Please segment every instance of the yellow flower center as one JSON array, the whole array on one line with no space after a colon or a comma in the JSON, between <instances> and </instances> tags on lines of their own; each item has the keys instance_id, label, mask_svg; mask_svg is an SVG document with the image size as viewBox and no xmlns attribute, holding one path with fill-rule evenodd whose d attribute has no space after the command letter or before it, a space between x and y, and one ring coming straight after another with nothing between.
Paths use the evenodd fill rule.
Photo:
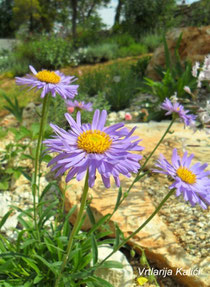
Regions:
<instances>
[{"instance_id":1,"label":"yellow flower center","mask_svg":"<svg viewBox=\"0 0 210 287\"><path fill-rule=\"evenodd\" d=\"M47 70L43 70L39 72L35 75L38 80L43 82L55 84L59 83L61 79L60 76L59 76L54 72L52 72Z\"/></svg>"},{"instance_id":2,"label":"yellow flower center","mask_svg":"<svg viewBox=\"0 0 210 287\"><path fill-rule=\"evenodd\" d=\"M89 130L87 131L82 133L78 138L77 142L78 148L85 150L88 153L97 153L101 154L105 152L110 146L112 142L112 141L109 136L104 132L99 131L101 130L97 130L91 131L93 130Z\"/></svg>"},{"instance_id":3,"label":"yellow flower center","mask_svg":"<svg viewBox=\"0 0 210 287\"><path fill-rule=\"evenodd\" d=\"M179 177L185 182L189 184L194 184L196 181L196 175L186 168L184 167L179 167L176 172Z\"/></svg>"}]
</instances>

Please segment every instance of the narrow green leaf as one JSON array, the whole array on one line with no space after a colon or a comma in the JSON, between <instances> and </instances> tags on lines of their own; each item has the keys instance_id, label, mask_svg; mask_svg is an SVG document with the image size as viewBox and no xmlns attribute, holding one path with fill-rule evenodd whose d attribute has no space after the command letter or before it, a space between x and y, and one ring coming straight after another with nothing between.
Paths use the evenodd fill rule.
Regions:
<instances>
[{"instance_id":1,"label":"narrow green leaf","mask_svg":"<svg viewBox=\"0 0 210 287\"><path fill-rule=\"evenodd\" d=\"M21 216L21 219L23 215L24 216L28 217L32 219L33 218L32 213L32 209L24 210L20 208L17 206L11 205L12 208L15 209L21 213L18 217L19 219ZM32 222L33 221L30 221L30 225Z\"/></svg>"},{"instance_id":2,"label":"narrow green leaf","mask_svg":"<svg viewBox=\"0 0 210 287\"><path fill-rule=\"evenodd\" d=\"M120 186L118 190L118 195L114 210L115 212L119 206L122 195L122 189Z\"/></svg>"},{"instance_id":3,"label":"narrow green leaf","mask_svg":"<svg viewBox=\"0 0 210 287\"><path fill-rule=\"evenodd\" d=\"M81 247L80 249L78 244L77 243L75 247L76 251L73 257L73 264L74 266L73 271L76 271L79 265L79 264L82 260L83 259L82 256Z\"/></svg>"},{"instance_id":4,"label":"narrow green leaf","mask_svg":"<svg viewBox=\"0 0 210 287\"><path fill-rule=\"evenodd\" d=\"M109 217L111 215L108 214L106 215L99 220L91 229L88 233L89 234L93 233L93 232L99 228L99 227L105 223L103 222L107 222L106 221Z\"/></svg>"},{"instance_id":5,"label":"narrow green leaf","mask_svg":"<svg viewBox=\"0 0 210 287\"><path fill-rule=\"evenodd\" d=\"M15 258L13 257L24 258L22 257L26 258L29 258L30 260L30 257L20 253L12 252L8 252L4 253L0 253L0 257L4 258L5 257L10 257Z\"/></svg>"},{"instance_id":6,"label":"narrow green leaf","mask_svg":"<svg viewBox=\"0 0 210 287\"><path fill-rule=\"evenodd\" d=\"M92 259L92 254L90 253L88 254L84 257L83 258L80 262L80 265L78 266L78 270L82 270L84 268L88 265L89 265Z\"/></svg>"},{"instance_id":7,"label":"narrow green leaf","mask_svg":"<svg viewBox=\"0 0 210 287\"><path fill-rule=\"evenodd\" d=\"M29 240L25 240L24 242L20 247L20 249L24 249L23 250L27 247L31 245L35 245L33 244L37 242L37 240L33 239L27 239Z\"/></svg>"},{"instance_id":8,"label":"narrow green leaf","mask_svg":"<svg viewBox=\"0 0 210 287\"><path fill-rule=\"evenodd\" d=\"M115 251L115 248L119 245L120 241L120 230L116 222L115 225L115 239L114 246L113 247Z\"/></svg>"},{"instance_id":9,"label":"narrow green leaf","mask_svg":"<svg viewBox=\"0 0 210 287\"><path fill-rule=\"evenodd\" d=\"M32 221L29 222L28 220L27 222L20 216L18 216L18 220L22 225L23 227L27 229L31 229L33 225Z\"/></svg>"},{"instance_id":10,"label":"narrow green leaf","mask_svg":"<svg viewBox=\"0 0 210 287\"><path fill-rule=\"evenodd\" d=\"M9 270L11 270L13 267L13 260L15 259L10 258L12 259L7 260L5 263L0 265L0 274L1 272L5 274L6 273L7 274Z\"/></svg>"},{"instance_id":11,"label":"narrow green leaf","mask_svg":"<svg viewBox=\"0 0 210 287\"><path fill-rule=\"evenodd\" d=\"M87 205L87 206L86 210L91 223L93 225L96 223L93 212L92 211L90 205Z\"/></svg>"},{"instance_id":12,"label":"narrow green leaf","mask_svg":"<svg viewBox=\"0 0 210 287\"><path fill-rule=\"evenodd\" d=\"M0 222L0 230L4 224L7 220L10 215L13 211L12 209L8 211L3 217Z\"/></svg>"},{"instance_id":13,"label":"narrow green leaf","mask_svg":"<svg viewBox=\"0 0 210 287\"><path fill-rule=\"evenodd\" d=\"M9 186L8 180L7 182L6 180L1 182L0 183L0 190L7 190Z\"/></svg>"},{"instance_id":14,"label":"narrow green leaf","mask_svg":"<svg viewBox=\"0 0 210 287\"><path fill-rule=\"evenodd\" d=\"M3 287L13 287L13 285L8 284L10 283L4 282L2 283L4 284Z\"/></svg>"},{"instance_id":15,"label":"narrow green leaf","mask_svg":"<svg viewBox=\"0 0 210 287\"><path fill-rule=\"evenodd\" d=\"M34 159L31 155L27 154L22 154L21 157L21 159L27 159L34 160Z\"/></svg>"},{"instance_id":16,"label":"narrow green leaf","mask_svg":"<svg viewBox=\"0 0 210 287\"><path fill-rule=\"evenodd\" d=\"M33 256L36 257L38 259L47 267L57 276L57 272L59 272L55 270L52 266L52 264L47 261L47 260L40 256L36 254Z\"/></svg>"},{"instance_id":17,"label":"narrow green leaf","mask_svg":"<svg viewBox=\"0 0 210 287\"><path fill-rule=\"evenodd\" d=\"M165 54L165 58L166 68L169 69L171 68L171 62L170 53L168 47L168 46L165 35L163 37L164 50Z\"/></svg>"},{"instance_id":18,"label":"narrow green leaf","mask_svg":"<svg viewBox=\"0 0 210 287\"><path fill-rule=\"evenodd\" d=\"M54 244L52 240L51 241L49 237L44 237L44 240L48 249L52 255L54 252Z\"/></svg>"},{"instance_id":19,"label":"narrow green leaf","mask_svg":"<svg viewBox=\"0 0 210 287\"><path fill-rule=\"evenodd\" d=\"M117 261L107 260L109 261L105 261L99 268L119 268L119 269L123 268L123 264Z\"/></svg>"},{"instance_id":20,"label":"narrow green leaf","mask_svg":"<svg viewBox=\"0 0 210 287\"><path fill-rule=\"evenodd\" d=\"M39 227L43 226L46 221L55 214L56 207L58 203L58 200L55 200L55 201L51 203L41 215L39 220L38 225Z\"/></svg>"},{"instance_id":21,"label":"narrow green leaf","mask_svg":"<svg viewBox=\"0 0 210 287\"><path fill-rule=\"evenodd\" d=\"M56 238L57 242L57 247L58 245L57 253L59 260L62 260L63 256L63 244L59 237Z\"/></svg>"},{"instance_id":22,"label":"narrow green leaf","mask_svg":"<svg viewBox=\"0 0 210 287\"><path fill-rule=\"evenodd\" d=\"M107 287L115 287L107 281L99 277L93 276L93 277L98 281L96 282L100 284L96 287L102 287L100 286Z\"/></svg>"},{"instance_id":23,"label":"narrow green leaf","mask_svg":"<svg viewBox=\"0 0 210 287\"><path fill-rule=\"evenodd\" d=\"M94 283L90 282L92 281L87 281L86 283L88 287L95 287Z\"/></svg>"},{"instance_id":24,"label":"narrow green leaf","mask_svg":"<svg viewBox=\"0 0 210 287\"><path fill-rule=\"evenodd\" d=\"M41 194L40 199L39 197L39 202L41 202L46 194L50 189L53 185L54 186L58 188L59 188L56 183L56 181L53 181L49 183L44 189Z\"/></svg>"},{"instance_id":25,"label":"narrow green leaf","mask_svg":"<svg viewBox=\"0 0 210 287\"><path fill-rule=\"evenodd\" d=\"M17 170L27 179L31 182L32 179L30 175L25 171L24 170L22 167L18 167Z\"/></svg>"},{"instance_id":26,"label":"narrow green leaf","mask_svg":"<svg viewBox=\"0 0 210 287\"><path fill-rule=\"evenodd\" d=\"M35 284L39 283L43 278L44 280L44 276L37 275L34 279L33 283Z\"/></svg>"},{"instance_id":27,"label":"narrow green leaf","mask_svg":"<svg viewBox=\"0 0 210 287\"><path fill-rule=\"evenodd\" d=\"M92 233L91 236L91 245L92 247L93 261L94 266L97 262L98 260L98 251L97 242L95 238L94 233Z\"/></svg>"},{"instance_id":28,"label":"narrow green leaf","mask_svg":"<svg viewBox=\"0 0 210 287\"><path fill-rule=\"evenodd\" d=\"M20 248L20 244L24 235L25 232L26 234L27 230L23 229L25 230L20 231L18 234L17 240L16 243L16 251L19 252Z\"/></svg>"},{"instance_id":29,"label":"narrow green leaf","mask_svg":"<svg viewBox=\"0 0 210 287\"><path fill-rule=\"evenodd\" d=\"M41 272L38 267L35 263L35 261L31 259L26 258L22 258L34 271L35 269L35 271L38 275L42 273Z\"/></svg>"}]
</instances>

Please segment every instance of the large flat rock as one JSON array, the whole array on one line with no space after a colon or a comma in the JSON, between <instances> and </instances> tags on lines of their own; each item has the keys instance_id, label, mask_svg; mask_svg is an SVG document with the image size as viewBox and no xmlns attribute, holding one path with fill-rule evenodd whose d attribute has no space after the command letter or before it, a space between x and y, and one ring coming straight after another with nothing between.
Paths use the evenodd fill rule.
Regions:
<instances>
[{"instance_id":1,"label":"large flat rock","mask_svg":"<svg viewBox=\"0 0 210 287\"><path fill-rule=\"evenodd\" d=\"M187 127L185 129L183 123L174 123L170 131L171 133L168 134L155 153L153 157L153 161L157 159L161 152L169 161L171 158L173 148L177 148L181 155L184 151L188 151L188 153L193 153L195 156L194 161L207 162L210 166L210 135L208 135L202 130L198 130L195 132L191 129ZM162 136L168 126L170 122L168 121L164 121L160 122L154 122L134 124L128 124L125 126L132 128L133 126L137 126L135 133L137 135L142 139L141 145L145 147L143 153L146 157L152 151ZM149 165L151 166L151 162Z\"/></svg>"},{"instance_id":2,"label":"large flat rock","mask_svg":"<svg viewBox=\"0 0 210 287\"><path fill-rule=\"evenodd\" d=\"M167 224L160 215L156 215L145 228L136 235L129 243L139 252L141 246L146 250L147 257L155 261L160 268L164 267L173 270L173 275L179 281L187 286L194 287L210 286L210 281L208 277L206 266L208 265L206 257L204 260L188 254L181 245L177 237L169 228ZM110 224L114 233L114 222L117 222L120 228L127 237L130 234L142 224L152 213L155 209L156 202L154 202L154 198L148 194L143 181L136 183L126 199L112 218ZM161 151L169 160L172 154L172 150L175 146L181 152L185 149L195 154L195 161L209 162L209 156L210 152L209 147L210 140L203 131L199 131L194 134L192 130L185 129L181 123L176 123L173 128L174 133L168 135L154 155L149 167L150 167ZM111 187L107 190L103 185L99 175L98 174L94 188L89 189L89 199L92 201L90 205L94 213L97 220L103 216L113 211L117 197L118 192L118 188L114 185L114 181L111 181ZM146 124L137 124L136 135L143 139L141 145L145 147L143 154L147 156L159 140L169 123L169 122L154 123L153 122ZM65 205L67 212L75 203L78 206L77 210L69 220L74 224L76 216L78 211L84 183L73 180L67 185L66 192L66 200ZM125 192L134 178L129 178L121 177L121 184L123 192ZM177 268L181 268L185 270L189 273L185 275L176 274ZM83 226L84 230L89 229L91 225L87 217ZM200 275L189 274L195 268L200 268ZM64 177L60 186L65 187ZM151 185L153 185L155 178L151 177ZM175 196L171 200L176 201ZM134 126L130 123L129 127Z\"/></svg>"}]
</instances>

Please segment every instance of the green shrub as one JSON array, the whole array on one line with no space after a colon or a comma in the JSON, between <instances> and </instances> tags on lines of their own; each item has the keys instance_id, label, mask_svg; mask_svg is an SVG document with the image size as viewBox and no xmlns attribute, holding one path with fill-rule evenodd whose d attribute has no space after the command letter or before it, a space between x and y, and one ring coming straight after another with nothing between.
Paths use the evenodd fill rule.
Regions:
<instances>
[{"instance_id":1,"label":"green shrub","mask_svg":"<svg viewBox=\"0 0 210 287\"><path fill-rule=\"evenodd\" d=\"M23 42L16 47L14 51L10 53L8 57L2 62L0 58L0 71L10 71L13 75L17 76L21 76L28 72L28 66L33 65L38 70L43 68L50 69L56 69L71 63L72 48L70 42L64 39L55 36L51 37L42 36L41 38L37 39L32 39L27 42Z\"/></svg>"},{"instance_id":2,"label":"green shrub","mask_svg":"<svg viewBox=\"0 0 210 287\"><path fill-rule=\"evenodd\" d=\"M74 41L74 44L76 48L85 47L98 43L100 43L106 35L107 34L104 30L105 26L106 26L102 21L101 17L100 17L96 14L85 19L85 22L81 23L82 22L78 23L77 28L77 37Z\"/></svg>"},{"instance_id":3,"label":"green shrub","mask_svg":"<svg viewBox=\"0 0 210 287\"><path fill-rule=\"evenodd\" d=\"M79 88L79 93L84 93L90 95L88 96L93 96L102 93L107 100L112 110L120 110L125 108L129 106L130 100L135 96L137 89L140 85L139 75L132 69L130 65L126 64L115 64L103 69L92 72L85 75L79 80L80 87Z\"/></svg>"},{"instance_id":4,"label":"green shrub","mask_svg":"<svg viewBox=\"0 0 210 287\"><path fill-rule=\"evenodd\" d=\"M7 96L3 90L0 90L0 96L4 98L6 102L6 106L5 104L4 108L14 115L19 122L22 122L23 107L20 106L16 96L14 96L14 102L10 99L11 98Z\"/></svg>"},{"instance_id":5,"label":"green shrub","mask_svg":"<svg viewBox=\"0 0 210 287\"><path fill-rule=\"evenodd\" d=\"M132 45L135 44L135 41L133 37L127 33L123 34L121 34L112 36L110 40L112 43L116 43L119 47L127 47Z\"/></svg>"},{"instance_id":6,"label":"green shrub","mask_svg":"<svg viewBox=\"0 0 210 287\"><path fill-rule=\"evenodd\" d=\"M89 46L86 51L85 59L83 61L86 63L97 63L107 61L112 59L116 57L117 50L118 48L117 44L110 44L106 43L104 44L100 44L93 46Z\"/></svg>"},{"instance_id":7,"label":"green shrub","mask_svg":"<svg viewBox=\"0 0 210 287\"><path fill-rule=\"evenodd\" d=\"M102 69L104 70L99 70L92 72L84 74L79 80L79 94L86 94L90 97L92 97L98 94L98 92L103 91L105 84L106 78L109 77L108 70L106 69Z\"/></svg>"},{"instance_id":8,"label":"green shrub","mask_svg":"<svg viewBox=\"0 0 210 287\"><path fill-rule=\"evenodd\" d=\"M58 37L52 37L50 38L46 37L42 37L42 38L31 42L28 44L31 51L27 53L27 56L30 61L38 68L36 69L44 68L42 67L49 69L56 69L66 65L70 63L70 57L72 49L71 44L71 43L66 40L63 39Z\"/></svg>"},{"instance_id":9,"label":"green shrub","mask_svg":"<svg viewBox=\"0 0 210 287\"><path fill-rule=\"evenodd\" d=\"M155 33L153 34L149 34L145 35L142 39L141 37L141 43L147 47L149 52L153 52L161 43L162 42L162 38L161 34Z\"/></svg>"},{"instance_id":10,"label":"green shrub","mask_svg":"<svg viewBox=\"0 0 210 287\"><path fill-rule=\"evenodd\" d=\"M111 106L111 109L116 111L124 109L129 107L130 103L130 102L135 96L137 92L137 88L139 87L140 83L138 78L132 71L130 67L125 68L127 67L120 65L116 65L111 67L111 77L104 90L105 94L106 94L106 98Z\"/></svg>"},{"instance_id":11,"label":"green shrub","mask_svg":"<svg viewBox=\"0 0 210 287\"><path fill-rule=\"evenodd\" d=\"M4 71L7 67L8 61L8 53L6 53L3 51L4 52L0 52L0 73Z\"/></svg>"},{"instance_id":12,"label":"green shrub","mask_svg":"<svg viewBox=\"0 0 210 287\"><path fill-rule=\"evenodd\" d=\"M167 43L165 37L163 37L164 48L165 52L165 67L157 66L156 71L162 79L161 82L150 80L152 79L145 78L145 87L143 90L146 92L152 93L153 95L157 96L160 102L164 101L166 97L170 97L176 93L178 98L189 98L189 95L185 92L184 87L189 86L192 92L196 89L197 85L197 81L195 77L193 77L192 72L192 66L190 62L186 62L183 66L179 54L179 47L182 39L182 35L181 33L176 45L173 57L172 56L169 51Z\"/></svg>"},{"instance_id":13,"label":"green shrub","mask_svg":"<svg viewBox=\"0 0 210 287\"><path fill-rule=\"evenodd\" d=\"M148 52L147 49L148 48L144 45L139 43L134 43L127 47L121 47L118 51L118 56L121 57L136 56L144 54Z\"/></svg>"},{"instance_id":14,"label":"green shrub","mask_svg":"<svg viewBox=\"0 0 210 287\"><path fill-rule=\"evenodd\" d=\"M0 71L1 73L5 73L9 72L11 77L18 76L23 76L27 71L28 73L28 65L30 64L27 59L27 58L20 58L18 54L14 52L13 52L5 56L0 57Z\"/></svg>"},{"instance_id":15,"label":"green shrub","mask_svg":"<svg viewBox=\"0 0 210 287\"><path fill-rule=\"evenodd\" d=\"M151 58L151 56L145 56L141 58L137 61L137 63L132 65L131 68L136 75L140 77L141 80L145 75L146 69L148 65Z\"/></svg>"}]
</instances>

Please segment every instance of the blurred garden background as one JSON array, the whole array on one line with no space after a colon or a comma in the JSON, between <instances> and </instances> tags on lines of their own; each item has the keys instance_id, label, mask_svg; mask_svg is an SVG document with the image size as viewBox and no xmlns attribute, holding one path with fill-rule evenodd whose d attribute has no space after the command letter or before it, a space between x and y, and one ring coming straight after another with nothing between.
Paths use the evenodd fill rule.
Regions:
<instances>
[{"instance_id":1,"label":"blurred garden background","mask_svg":"<svg viewBox=\"0 0 210 287\"><path fill-rule=\"evenodd\" d=\"M14 76L24 76L29 70L29 65L35 66L36 70L45 69L53 70L60 69L66 74L78 76L79 92L79 99L94 102L94 108L106 108L113 112L129 109L132 102L139 107L133 118L142 121L153 119L161 120L162 116L158 112L156 102L161 101L178 91L178 97L191 98L183 89L186 84L194 91L196 87L196 81L191 74L191 64L197 60L202 61L208 52L209 47L207 38L208 34L205 29L209 24L210 2L206 0L198 1L154 0L133 0L127 1L93 0L55 0L48 1L42 0L0 0L0 93L5 94L11 99L17 98L21 107L26 106L29 102L39 100L39 95L33 92L23 92L15 86ZM0 117L4 116L6 112L4 108L6 102L5 97L0 96ZM59 115L63 116L65 106L56 102L58 107L55 122L59 121ZM164 50L154 58L155 49L164 45ZM189 30L188 26L195 27ZM167 36L169 40L165 43Z\"/></svg>"}]
</instances>

